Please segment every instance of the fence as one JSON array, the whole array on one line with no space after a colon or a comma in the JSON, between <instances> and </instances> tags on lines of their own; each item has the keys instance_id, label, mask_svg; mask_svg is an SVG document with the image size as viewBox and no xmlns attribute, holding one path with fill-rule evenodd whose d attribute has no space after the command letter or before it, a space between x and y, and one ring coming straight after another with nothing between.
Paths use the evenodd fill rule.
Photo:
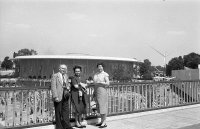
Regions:
<instances>
[{"instance_id":1,"label":"fence","mask_svg":"<svg viewBox=\"0 0 200 129\"><path fill-rule=\"evenodd\" d=\"M139 83L113 84L107 88L109 101L108 99L108 109L109 115L115 115L134 112L150 110L162 108L166 108L176 106L183 106L183 105L199 103L200 101L200 81L175 81L171 82L157 82Z\"/></svg>"},{"instance_id":2,"label":"fence","mask_svg":"<svg viewBox=\"0 0 200 129\"><path fill-rule=\"evenodd\" d=\"M151 110L176 106L183 106L183 105L199 103L200 101L200 81L183 81L163 82L159 82L137 83L138 82L130 83L114 83L107 87L108 99L108 115L117 115L127 113L131 113L141 111ZM16 127L29 126L34 126L34 125L51 123L54 119L54 114L53 103L51 99L50 84L50 80L20 80L15 83L0 83L0 127L12 128ZM93 117L97 115L90 110L90 103L88 103L88 109L87 117ZM88 89L88 101L90 102L93 91L92 84ZM71 120L73 117L72 112L70 116Z\"/></svg>"}]
</instances>

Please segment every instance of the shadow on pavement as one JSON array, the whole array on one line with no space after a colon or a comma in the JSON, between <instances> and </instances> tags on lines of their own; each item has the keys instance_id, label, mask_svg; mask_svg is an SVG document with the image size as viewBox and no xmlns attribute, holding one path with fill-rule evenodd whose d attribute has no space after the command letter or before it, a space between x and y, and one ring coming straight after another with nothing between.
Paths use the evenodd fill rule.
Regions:
<instances>
[{"instance_id":1,"label":"shadow on pavement","mask_svg":"<svg viewBox=\"0 0 200 129\"><path fill-rule=\"evenodd\" d=\"M200 123L198 124L196 124L189 126L178 128L179 129L200 129Z\"/></svg>"}]
</instances>

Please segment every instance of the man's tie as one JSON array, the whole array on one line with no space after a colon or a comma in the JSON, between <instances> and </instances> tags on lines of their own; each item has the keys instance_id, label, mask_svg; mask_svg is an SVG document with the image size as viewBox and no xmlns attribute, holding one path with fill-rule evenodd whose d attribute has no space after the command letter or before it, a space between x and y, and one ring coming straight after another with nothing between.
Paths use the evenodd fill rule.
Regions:
<instances>
[{"instance_id":1,"label":"man's tie","mask_svg":"<svg viewBox=\"0 0 200 129\"><path fill-rule=\"evenodd\" d=\"M66 86L65 78L64 75L62 75L63 79L63 86Z\"/></svg>"}]
</instances>

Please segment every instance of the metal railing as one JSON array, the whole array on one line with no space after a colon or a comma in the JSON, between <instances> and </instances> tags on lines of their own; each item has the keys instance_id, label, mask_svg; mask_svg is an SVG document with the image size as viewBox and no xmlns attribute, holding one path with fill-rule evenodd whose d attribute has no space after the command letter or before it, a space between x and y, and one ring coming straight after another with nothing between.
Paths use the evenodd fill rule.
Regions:
<instances>
[{"instance_id":1,"label":"metal railing","mask_svg":"<svg viewBox=\"0 0 200 129\"><path fill-rule=\"evenodd\" d=\"M137 82L131 83L114 83L107 87L108 103L108 115L117 115L127 113L165 108L177 106L182 106L190 104L200 103L200 81L198 80L196 81L183 81L161 82L148 82L146 83L142 82L138 83ZM50 80L19 80L15 83L0 83L0 127L12 128L17 127L28 126L32 126L40 124L52 123L54 119L54 108L53 103L51 99L50 84ZM88 89L88 102L87 117L93 117L97 115L91 110L89 101L90 102L92 97L93 91L93 84ZM73 119L74 115L70 113L70 118ZM70 112L72 107L70 104Z\"/></svg>"},{"instance_id":2,"label":"metal railing","mask_svg":"<svg viewBox=\"0 0 200 129\"><path fill-rule=\"evenodd\" d=\"M0 88L0 125L6 127L14 127L32 125L51 122L53 121L54 112L53 107L53 103L51 100L50 83L49 81L25 80L20 80L15 83L1 83Z\"/></svg>"},{"instance_id":3,"label":"metal railing","mask_svg":"<svg viewBox=\"0 0 200 129\"><path fill-rule=\"evenodd\" d=\"M108 99L109 97L108 104L108 109L109 115L115 115L127 113L157 109L178 106L182 106L190 104L200 103L200 81L172 81L170 82L154 82L140 83L112 84L112 85L108 87L107 92L108 90Z\"/></svg>"}]
</instances>

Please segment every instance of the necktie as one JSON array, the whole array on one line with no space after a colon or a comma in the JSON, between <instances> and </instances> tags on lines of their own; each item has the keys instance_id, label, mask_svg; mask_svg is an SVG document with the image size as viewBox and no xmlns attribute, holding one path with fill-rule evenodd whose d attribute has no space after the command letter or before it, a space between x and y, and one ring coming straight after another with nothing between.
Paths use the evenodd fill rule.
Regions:
<instances>
[{"instance_id":1,"label":"necktie","mask_svg":"<svg viewBox=\"0 0 200 129\"><path fill-rule=\"evenodd\" d=\"M65 78L64 75L62 75L63 79L63 86L66 86Z\"/></svg>"}]
</instances>

